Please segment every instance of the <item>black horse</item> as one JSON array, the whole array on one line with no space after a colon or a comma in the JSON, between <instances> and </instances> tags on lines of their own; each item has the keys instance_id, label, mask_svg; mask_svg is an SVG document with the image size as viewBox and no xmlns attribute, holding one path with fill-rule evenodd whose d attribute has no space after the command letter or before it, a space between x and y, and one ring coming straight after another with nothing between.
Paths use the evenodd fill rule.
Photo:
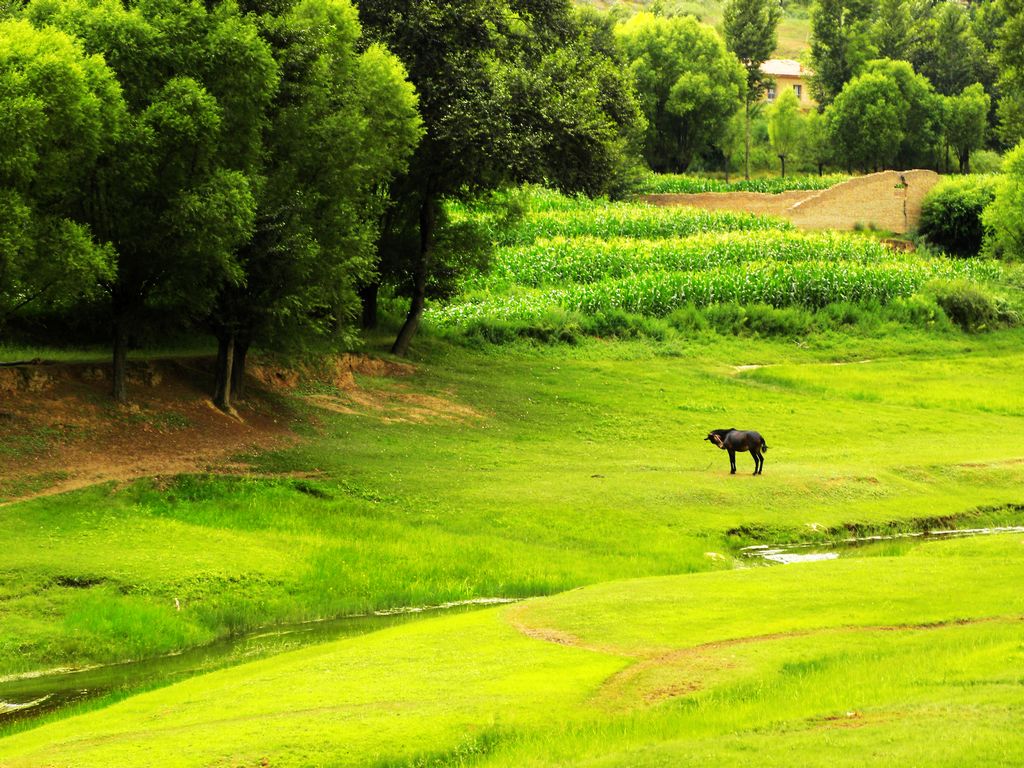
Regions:
<instances>
[{"instance_id":1,"label":"black horse","mask_svg":"<svg viewBox=\"0 0 1024 768\"><path fill-rule=\"evenodd\" d=\"M755 463L754 475L762 474L764 459L762 453L768 450L767 444L757 431L743 431L733 428L712 430L705 439L721 449L728 451L731 465L731 475L736 473L735 455L737 451L749 451L754 459Z\"/></svg>"}]
</instances>

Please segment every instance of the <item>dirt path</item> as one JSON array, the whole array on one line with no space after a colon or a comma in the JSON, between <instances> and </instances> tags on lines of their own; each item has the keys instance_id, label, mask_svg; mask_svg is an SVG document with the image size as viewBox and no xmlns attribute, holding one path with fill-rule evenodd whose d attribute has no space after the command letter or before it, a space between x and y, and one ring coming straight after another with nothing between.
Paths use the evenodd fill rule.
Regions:
<instances>
[{"instance_id":1,"label":"dirt path","mask_svg":"<svg viewBox=\"0 0 1024 768\"><path fill-rule=\"evenodd\" d=\"M719 651L736 647L807 637L877 632L918 632L999 622L1016 624L1024 622L1024 616L996 616L946 620L914 624L821 627L716 640L682 648L628 648L609 644L593 643L558 629L531 625L526 615L530 606L523 604L508 610L505 617L517 631L532 639L630 659L635 661L605 681L592 697L594 705L611 710L628 710L640 705L655 705L667 699L691 694L705 689L707 680L729 663L718 655Z\"/></svg>"}]
</instances>

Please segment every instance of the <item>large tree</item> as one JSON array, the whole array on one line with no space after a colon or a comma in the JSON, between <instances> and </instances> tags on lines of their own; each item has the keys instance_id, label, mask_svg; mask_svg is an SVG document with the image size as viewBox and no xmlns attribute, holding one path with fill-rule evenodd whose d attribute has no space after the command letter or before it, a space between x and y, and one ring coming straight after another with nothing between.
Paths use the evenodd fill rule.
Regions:
<instances>
[{"instance_id":1,"label":"large tree","mask_svg":"<svg viewBox=\"0 0 1024 768\"><path fill-rule=\"evenodd\" d=\"M781 4L776 0L728 0L723 9L723 32L727 47L736 55L746 72L746 89L744 93L744 177L749 179L750 121L751 104L760 98L771 79L762 72L761 65L772 55L777 43L777 30L782 13Z\"/></svg>"},{"instance_id":2,"label":"large tree","mask_svg":"<svg viewBox=\"0 0 1024 768\"><path fill-rule=\"evenodd\" d=\"M281 80L267 113L261 158L255 232L236 254L244 279L223 284L210 321L219 343L214 402L222 408L230 408L233 395L241 396L247 352L254 341L269 346L293 345L312 334L347 334L358 314L357 286L373 274L379 223L386 199L381 190L404 165L421 134L415 94L399 61L380 45L365 45L355 9L349 0L290 0L258 15L258 26L280 66Z\"/></svg>"},{"instance_id":3,"label":"large tree","mask_svg":"<svg viewBox=\"0 0 1024 768\"><path fill-rule=\"evenodd\" d=\"M437 235L445 223L442 202L446 197L467 197L518 180L546 181L569 191L601 192L622 174L638 112L630 106L631 94L625 82L609 88L609 83L623 76L615 67L601 66L600 32L580 24L567 0L362 0L359 11L368 35L386 44L402 60L417 91L425 133L405 173L392 184L380 242L381 266L398 288L410 296L410 310L392 350L405 355L421 319L432 275L437 267ZM374 301L372 289L366 299Z\"/></svg>"},{"instance_id":4,"label":"large tree","mask_svg":"<svg viewBox=\"0 0 1024 768\"><path fill-rule=\"evenodd\" d=\"M244 279L235 254L251 234L255 216L254 184L265 112L277 83L277 67L251 20L240 13L234 2L208 6L195 0L62 0L34 0L26 10L29 19L40 28L49 24L79 37L88 52L102 55L117 76L128 108L123 129L104 163L89 180L82 212L97 238L111 243L117 254L117 274L108 282L113 332L113 397L126 401L126 357L131 329L145 322L147 310L160 307L184 321L200 314L212 304L221 283Z\"/></svg>"},{"instance_id":5,"label":"large tree","mask_svg":"<svg viewBox=\"0 0 1024 768\"><path fill-rule=\"evenodd\" d=\"M811 81L811 89L821 108L828 106L849 80L858 73L863 64L877 55L871 32L871 24L875 10L873 0L817 0L811 13L811 59L814 75Z\"/></svg>"},{"instance_id":6,"label":"large tree","mask_svg":"<svg viewBox=\"0 0 1024 768\"><path fill-rule=\"evenodd\" d=\"M124 114L124 104L114 76L99 56L86 56L77 41L53 28L38 30L23 21L0 22L0 240L0 325L13 312L33 301L69 299L96 288L96 281L111 274L114 254L107 244L97 241L82 214L82 194L103 155L116 140Z\"/></svg>"},{"instance_id":7,"label":"large tree","mask_svg":"<svg viewBox=\"0 0 1024 768\"><path fill-rule=\"evenodd\" d=\"M873 73L856 76L843 88L826 111L828 130L838 158L850 169L869 171L887 167L895 160L904 137L902 115L907 106L894 79L881 74Z\"/></svg>"},{"instance_id":8,"label":"large tree","mask_svg":"<svg viewBox=\"0 0 1024 768\"><path fill-rule=\"evenodd\" d=\"M746 72L715 31L691 17L660 18L648 13L638 13L618 28L618 36L626 52L648 123L644 154L650 166L657 171L685 171L696 154L713 144L727 122L741 104L746 86Z\"/></svg>"},{"instance_id":9,"label":"large tree","mask_svg":"<svg viewBox=\"0 0 1024 768\"><path fill-rule=\"evenodd\" d=\"M938 165L937 156L942 135L943 106L941 97L935 91L928 79L916 73L908 62L881 59L867 62L861 70L866 74L878 74L889 78L896 86L904 105L898 119L898 124L903 137L894 159L903 169Z\"/></svg>"}]
</instances>

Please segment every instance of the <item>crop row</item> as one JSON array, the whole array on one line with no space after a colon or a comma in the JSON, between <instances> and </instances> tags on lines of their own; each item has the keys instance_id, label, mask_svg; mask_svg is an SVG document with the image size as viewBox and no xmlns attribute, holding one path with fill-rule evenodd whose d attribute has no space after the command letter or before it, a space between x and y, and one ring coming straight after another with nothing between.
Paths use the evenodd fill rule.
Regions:
<instances>
[{"instance_id":1,"label":"crop row","mask_svg":"<svg viewBox=\"0 0 1024 768\"><path fill-rule=\"evenodd\" d=\"M711 211L693 208L666 208L637 203L618 203L577 210L550 210L533 213L521 221L507 233L504 244L526 244L544 238L589 236L599 238L614 238L619 237L653 239L684 237L704 232L745 231L780 231L794 229L790 223L773 217L728 211Z\"/></svg>"},{"instance_id":2,"label":"crop row","mask_svg":"<svg viewBox=\"0 0 1024 768\"><path fill-rule=\"evenodd\" d=\"M723 302L764 303L777 307L796 306L818 308L834 302L886 302L918 293L927 281L937 278L976 278L993 276L998 268L988 262L934 260L913 262L888 261L873 263L827 260L783 262L773 261L722 265L713 269L681 272L657 271L539 291L485 297L432 310L430 314L434 322L444 326L459 326L477 319L532 319L555 307L587 314L619 310L646 316L663 316L682 306L704 306Z\"/></svg>"},{"instance_id":3,"label":"crop row","mask_svg":"<svg viewBox=\"0 0 1024 768\"><path fill-rule=\"evenodd\" d=\"M604 239L588 236L573 238L558 237L500 249L491 271L494 278L528 286L559 285L596 282L603 279L655 271L691 271L706 270L725 265L770 260L785 262L821 260L840 260L861 263L874 263L912 258L887 248L877 240L825 232L808 233L790 230L769 233L744 231L703 233L683 238L646 239L617 237Z\"/></svg>"},{"instance_id":4,"label":"crop row","mask_svg":"<svg viewBox=\"0 0 1024 768\"><path fill-rule=\"evenodd\" d=\"M716 192L753 192L775 194L795 190L817 190L826 189L849 179L849 176L838 174L820 176L814 175L800 175L781 178L776 177L734 181L727 183L723 180L677 174L652 174L644 179L638 191L647 194L676 194Z\"/></svg>"}]
</instances>

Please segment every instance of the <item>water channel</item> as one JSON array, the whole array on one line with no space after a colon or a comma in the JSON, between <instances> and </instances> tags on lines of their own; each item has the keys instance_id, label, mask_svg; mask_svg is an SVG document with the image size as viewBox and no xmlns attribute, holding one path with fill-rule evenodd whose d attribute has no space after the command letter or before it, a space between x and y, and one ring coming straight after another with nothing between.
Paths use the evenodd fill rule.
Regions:
<instances>
[{"instance_id":1,"label":"water channel","mask_svg":"<svg viewBox=\"0 0 1024 768\"><path fill-rule=\"evenodd\" d=\"M70 710L87 702L105 697L119 697L179 681L200 674L315 644L368 633L431 616L462 612L516 601L508 598L482 598L427 607L399 609L332 620L270 627L171 655L74 670L55 670L0 677L0 735L27 722L41 719L59 710Z\"/></svg>"},{"instance_id":2,"label":"water channel","mask_svg":"<svg viewBox=\"0 0 1024 768\"><path fill-rule=\"evenodd\" d=\"M332 620L271 627L171 655L75 670L56 670L0 677L0 735L51 715L105 697L112 699L175 682L200 674L315 644L368 633L427 617L471 610L516 601L508 598L483 598L429 607L401 609ZM924 542L970 536L1024 533L1024 526L922 532L848 539L828 543L796 544L782 547L754 546L740 549L738 563L789 564L835 559L853 555L895 555Z\"/></svg>"},{"instance_id":3,"label":"water channel","mask_svg":"<svg viewBox=\"0 0 1024 768\"><path fill-rule=\"evenodd\" d=\"M814 543L803 543L780 546L756 545L741 549L740 554L749 560L762 560L771 563L790 564L838 559L845 554L869 555L874 554L895 555L924 542L990 535L1024 533L1024 526L1001 526L981 528L938 530L842 539L837 541Z\"/></svg>"}]
</instances>

